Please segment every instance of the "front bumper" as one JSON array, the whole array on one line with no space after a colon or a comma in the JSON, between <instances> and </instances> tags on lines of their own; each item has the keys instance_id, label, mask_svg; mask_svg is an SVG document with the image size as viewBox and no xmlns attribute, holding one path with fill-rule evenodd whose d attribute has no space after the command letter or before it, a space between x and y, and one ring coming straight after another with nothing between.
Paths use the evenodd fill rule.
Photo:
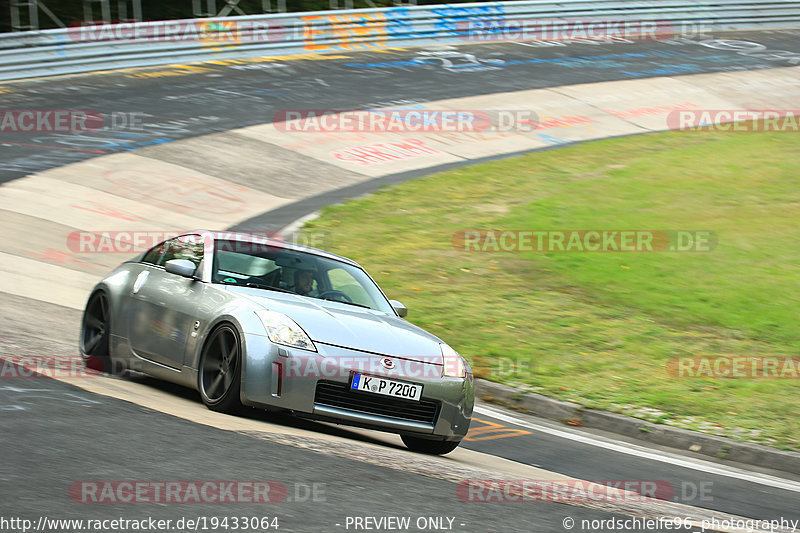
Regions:
<instances>
[{"instance_id":1,"label":"front bumper","mask_svg":"<svg viewBox=\"0 0 800 533\"><path fill-rule=\"evenodd\" d=\"M409 435L422 436L445 440L461 440L468 432L474 401L474 389L472 376L469 372L466 378L441 377L441 361L436 357L427 362L390 357L396 364L396 368L388 371L379 364L386 356L318 343L318 353L273 344L264 335L246 334L246 356L243 367L241 400L244 404L272 410L277 409L291 411L298 415L332 422ZM352 391L348 387L354 371L414 383L423 386L422 399L418 402L364 392Z\"/></svg>"}]
</instances>

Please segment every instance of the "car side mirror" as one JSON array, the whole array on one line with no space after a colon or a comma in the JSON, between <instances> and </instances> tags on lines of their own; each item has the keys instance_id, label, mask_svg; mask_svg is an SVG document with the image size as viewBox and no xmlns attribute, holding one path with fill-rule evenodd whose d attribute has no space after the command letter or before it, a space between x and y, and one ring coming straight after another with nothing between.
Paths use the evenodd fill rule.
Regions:
<instances>
[{"instance_id":1,"label":"car side mirror","mask_svg":"<svg viewBox=\"0 0 800 533\"><path fill-rule=\"evenodd\" d=\"M187 278L193 278L196 270L195 264L186 259L172 259L165 262L165 270L169 273L175 274Z\"/></svg>"},{"instance_id":2,"label":"car side mirror","mask_svg":"<svg viewBox=\"0 0 800 533\"><path fill-rule=\"evenodd\" d=\"M402 303L396 300L390 300L390 304L397 314L401 317L406 317L408 313L408 308Z\"/></svg>"}]
</instances>

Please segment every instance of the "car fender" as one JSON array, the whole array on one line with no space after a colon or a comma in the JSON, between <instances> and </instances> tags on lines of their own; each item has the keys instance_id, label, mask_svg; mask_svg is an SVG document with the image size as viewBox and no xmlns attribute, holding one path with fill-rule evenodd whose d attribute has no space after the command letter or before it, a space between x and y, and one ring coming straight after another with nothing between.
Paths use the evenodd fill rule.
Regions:
<instances>
[{"instance_id":1,"label":"car fender","mask_svg":"<svg viewBox=\"0 0 800 533\"><path fill-rule=\"evenodd\" d=\"M90 299L98 292L104 292L109 300L110 323L110 342L109 347L111 357L124 358L129 356L125 334L123 326L125 309L124 302L124 296L130 289L133 277L130 269L123 265L95 285L91 290L84 306L84 313Z\"/></svg>"}]
</instances>

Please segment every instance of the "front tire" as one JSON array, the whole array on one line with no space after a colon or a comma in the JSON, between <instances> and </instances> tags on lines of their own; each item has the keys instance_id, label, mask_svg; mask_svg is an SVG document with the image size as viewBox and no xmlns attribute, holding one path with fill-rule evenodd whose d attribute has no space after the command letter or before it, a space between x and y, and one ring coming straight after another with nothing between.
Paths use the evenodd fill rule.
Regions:
<instances>
[{"instance_id":1,"label":"front tire","mask_svg":"<svg viewBox=\"0 0 800 533\"><path fill-rule=\"evenodd\" d=\"M117 374L122 372L115 368L110 352L111 317L109 299L105 292L99 290L91 296L83 314L81 325L80 344L80 350L84 358L85 365L88 369L109 374Z\"/></svg>"},{"instance_id":2,"label":"front tire","mask_svg":"<svg viewBox=\"0 0 800 533\"><path fill-rule=\"evenodd\" d=\"M225 324L216 328L211 334L203 349L200 361L198 375L198 386L203 402L209 409L220 412L231 413L239 412L242 408L240 398L242 361L241 344L237 331L231 325Z\"/></svg>"},{"instance_id":3,"label":"front tire","mask_svg":"<svg viewBox=\"0 0 800 533\"><path fill-rule=\"evenodd\" d=\"M460 441L447 441L427 439L403 435L401 438L408 449L415 452L433 455L443 455L452 451L459 446Z\"/></svg>"}]
</instances>

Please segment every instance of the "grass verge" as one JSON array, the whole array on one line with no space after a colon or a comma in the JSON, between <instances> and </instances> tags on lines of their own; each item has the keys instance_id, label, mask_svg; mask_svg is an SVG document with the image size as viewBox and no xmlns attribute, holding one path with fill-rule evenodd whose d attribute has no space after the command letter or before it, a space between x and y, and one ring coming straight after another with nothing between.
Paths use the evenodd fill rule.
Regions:
<instances>
[{"instance_id":1,"label":"grass verge","mask_svg":"<svg viewBox=\"0 0 800 533\"><path fill-rule=\"evenodd\" d=\"M469 360L478 376L593 407L627 414L654 421L800 452L800 418L796 413L800 379L748 378L674 378L666 371L670 358L703 356L760 357L799 356L800 334L796 318L800 309L800 136L782 133L669 132L593 142L459 169L404 183L323 211L305 230L331 232L331 250L362 263L389 295L409 305L409 320L445 339ZM536 252L467 252L452 242L458 230L504 230L711 230L719 243L709 252L600 253Z\"/></svg>"}]
</instances>

